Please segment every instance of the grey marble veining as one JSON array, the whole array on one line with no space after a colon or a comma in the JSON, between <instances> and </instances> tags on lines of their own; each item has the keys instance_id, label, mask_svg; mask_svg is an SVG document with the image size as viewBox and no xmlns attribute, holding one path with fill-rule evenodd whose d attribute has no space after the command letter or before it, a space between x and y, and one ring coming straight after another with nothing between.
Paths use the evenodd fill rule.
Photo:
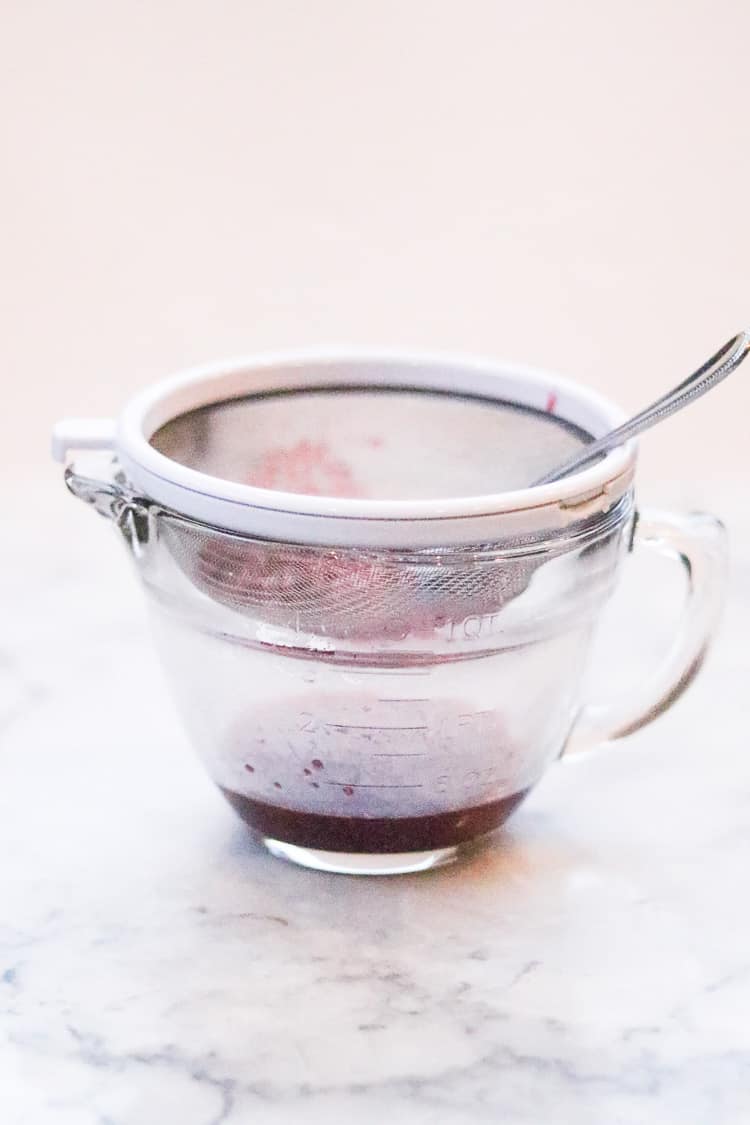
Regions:
<instances>
[{"instance_id":1,"label":"grey marble veining","mask_svg":"<svg viewBox=\"0 0 750 1125\"><path fill-rule=\"evenodd\" d=\"M51 477L25 504L6 497L0 647L0 902L0 1119L4 1125L319 1125L356 1120L359 1125L548 1125L743 1125L750 1120L750 905L750 757L748 753L747 638L750 627L750 525L739 497L722 501L735 553L729 609L716 651L693 691L666 717L622 746L556 766L491 847L455 867L423 876L362 880L299 871L260 852L205 778L181 731L150 648L141 597L126 557L105 523L65 496ZM657 620L663 605L637 572L638 612ZM616 657L638 669L643 650L623 640Z\"/></svg>"}]
</instances>

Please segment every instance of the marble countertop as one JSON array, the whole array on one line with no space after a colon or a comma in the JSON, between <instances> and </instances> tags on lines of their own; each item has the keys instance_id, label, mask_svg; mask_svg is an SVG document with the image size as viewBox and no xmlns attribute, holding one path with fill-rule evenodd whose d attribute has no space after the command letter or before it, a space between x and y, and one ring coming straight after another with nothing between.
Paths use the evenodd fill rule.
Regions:
<instances>
[{"instance_id":1,"label":"marble countertop","mask_svg":"<svg viewBox=\"0 0 750 1125\"><path fill-rule=\"evenodd\" d=\"M141 596L122 550L107 527L49 478L22 498L4 496L3 627L0 636L0 1021L0 1119L4 1125L326 1125L355 1119L359 1125L645 1125L743 1125L750 1120L750 905L750 760L747 730L747 637L750 630L750 525L741 502L722 501L735 546L729 610L712 658L692 691L671 713L624 745L555 767L490 849L460 865L420 876L360 880L299 870L260 852L206 779L176 719L150 645ZM661 602L639 577L642 611L657 614ZM627 644L611 646L625 661Z\"/></svg>"}]
</instances>

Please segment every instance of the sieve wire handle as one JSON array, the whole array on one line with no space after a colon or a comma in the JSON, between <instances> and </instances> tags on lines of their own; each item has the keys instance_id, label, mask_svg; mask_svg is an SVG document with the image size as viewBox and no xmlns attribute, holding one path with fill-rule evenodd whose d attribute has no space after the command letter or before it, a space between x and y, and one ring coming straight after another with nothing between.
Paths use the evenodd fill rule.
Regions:
<instances>
[{"instance_id":1,"label":"sieve wire handle","mask_svg":"<svg viewBox=\"0 0 750 1125\"><path fill-rule=\"evenodd\" d=\"M750 332L744 330L724 344L721 349L685 380L620 426L587 445L564 463L533 483L537 485L552 483L583 469L606 453L632 439L644 431L683 408L721 382L741 364L750 350Z\"/></svg>"},{"instance_id":2,"label":"sieve wire handle","mask_svg":"<svg viewBox=\"0 0 750 1125\"><path fill-rule=\"evenodd\" d=\"M587 704L582 708L564 751L568 755L621 739L637 731L664 713L687 689L702 666L723 605L728 557L725 530L720 521L706 514L677 515L646 512L638 518L634 541L634 549L644 548L670 557L680 564L687 577L688 591L680 622L672 644L661 664L645 683L640 685L624 698L607 704Z\"/></svg>"}]
</instances>

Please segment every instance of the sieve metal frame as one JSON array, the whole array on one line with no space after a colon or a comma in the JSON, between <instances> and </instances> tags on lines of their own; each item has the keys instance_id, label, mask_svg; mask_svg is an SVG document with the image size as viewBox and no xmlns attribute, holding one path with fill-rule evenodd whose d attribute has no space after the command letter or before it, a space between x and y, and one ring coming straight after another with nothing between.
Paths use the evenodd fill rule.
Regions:
<instances>
[{"instance_id":1,"label":"sieve metal frame","mask_svg":"<svg viewBox=\"0 0 750 1125\"><path fill-rule=\"evenodd\" d=\"M625 412L602 396L552 372L521 365L453 355L408 352L347 350L282 352L198 366L156 383L130 399L117 421L71 420L57 425L53 439L54 453L61 460L76 449L106 449L114 453L132 489L145 499L204 524L243 535L309 545L412 549L458 546L503 540L520 534L557 534L584 518L609 511L632 486L637 454L635 441L612 451L595 465L552 484L499 493L459 498L387 501L313 496L265 489L229 481L183 466L158 452L149 442L156 430L183 413L218 402L281 390L354 386L452 392L465 396L501 400L544 411L553 395L556 415L598 437L623 422Z\"/></svg>"}]
</instances>

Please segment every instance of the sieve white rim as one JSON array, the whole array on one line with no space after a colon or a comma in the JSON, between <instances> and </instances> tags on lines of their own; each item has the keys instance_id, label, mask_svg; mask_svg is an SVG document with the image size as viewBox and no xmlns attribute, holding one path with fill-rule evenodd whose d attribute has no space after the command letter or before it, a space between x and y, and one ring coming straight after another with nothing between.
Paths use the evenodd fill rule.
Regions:
<instances>
[{"instance_id":1,"label":"sieve white rim","mask_svg":"<svg viewBox=\"0 0 750 1125\"><path fill-rule=\"evenodd\" d=\"M373 350L309 350L272 353L198 366L159 381L130 399L118 420L113 447L132 486L150 499L185 516L237 533L297 541L348 545L417 546L475 542L518 530L560 529L594 511L606 511L631 485L636 455L635 442L610 452L600 463L552 484L500 493L444 499L400 500L366 500L287 493L224 480L181 465L160 453L148 442L156 430L176 416L211 403L268 390L342 385L397 386L421 390L445 390L512 400L543 410L551 393L556 396L558 416L583 427L597 437L618 425L626 418L621 409L595 392L557 374L524 365L450 354Z\"/></svg>"}]
</instances>

